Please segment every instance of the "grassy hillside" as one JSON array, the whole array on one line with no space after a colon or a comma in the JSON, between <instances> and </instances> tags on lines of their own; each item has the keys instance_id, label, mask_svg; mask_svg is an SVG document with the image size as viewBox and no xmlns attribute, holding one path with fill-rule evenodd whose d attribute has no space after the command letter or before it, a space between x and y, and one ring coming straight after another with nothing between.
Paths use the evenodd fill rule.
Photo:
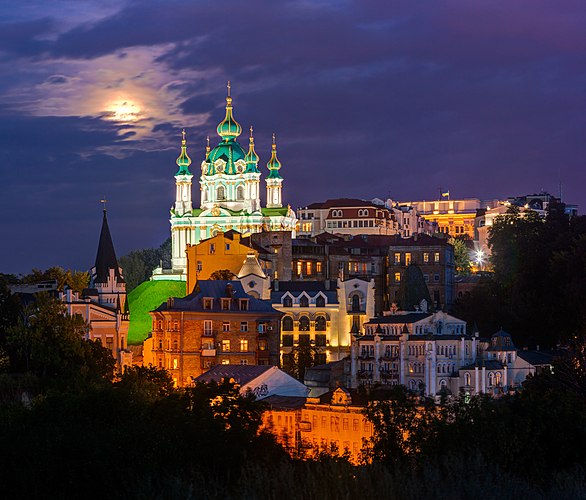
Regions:
<instances>
[{"instance_id":1,"label":"grassy hillside","mask_svg":"<svg viewBox=\"0 0 586 500\"><path fill-rule=\"evenodd\" d=\"M128 297L130 312L130 324L128 336L128 344L139 344L145 340L151 330L152 322L148 312L156 308L170 297L185 297L186 283L179 281L145 281L129 293Z\"/></svg>"}]
</instances>

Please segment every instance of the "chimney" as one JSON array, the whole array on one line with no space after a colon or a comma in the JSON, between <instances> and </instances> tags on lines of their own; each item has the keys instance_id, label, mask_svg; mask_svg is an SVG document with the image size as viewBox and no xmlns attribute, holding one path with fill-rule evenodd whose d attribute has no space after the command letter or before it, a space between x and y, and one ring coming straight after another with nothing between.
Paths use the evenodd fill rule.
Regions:
<instances>
[{"instance_id":1,"label":"chimney","mask_svg":"<svg viewBox=\"0 0 586 500\"><path fill-rule=\"evenodd\" d=\"M279 290L279 281L278 279L274 279L273 284L273 290L276 292L280 291Z\"/></svg>"},{"instance_id":2,"label":"chimney","mask_svg":"<svg viewBox=\"0 0 586 500\"><path fill-rule=\"evenodd\" d=\"M330 290L330 280L328 279L327 278L324 282L325 290Z\"/></svg>"}]
</instances>

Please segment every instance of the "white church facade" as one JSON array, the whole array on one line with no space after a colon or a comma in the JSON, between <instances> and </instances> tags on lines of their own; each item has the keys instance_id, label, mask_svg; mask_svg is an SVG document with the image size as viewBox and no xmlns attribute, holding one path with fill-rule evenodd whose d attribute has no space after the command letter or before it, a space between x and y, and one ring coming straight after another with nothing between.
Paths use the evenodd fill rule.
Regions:
<instances>
[{"instance_id":1,"label":"white church facade","mask_svg":"<svg viewBox=\"0 0 586 500\"><path fill-rule=\"evenodd\" d=\"M283 206L281 193L283 180L280 174L281 164L277 156L277 144L273 133L271 156L267 164L269 172L266 178L266 207L261 207L261 174L251 126L248 153L243 149L236 139L242 134L242 126L234 119L229 85L224 118L216 128L221 141L212 150L207 143L205 157L201 163L199 208L192 208L192 183L193 175L189 169L192 160L188 156L184 131L182 140L181 153L177 160L178 170L175 175L176 185L176 200L170 212L172 247L172 272L156 269L152 279L185 279L187 264L186 251L187 245L196 244L221 232L235 230L244 235L263 231L295 231L297 220L295 213L290 206Z\"/></svg>"}]
</instances>

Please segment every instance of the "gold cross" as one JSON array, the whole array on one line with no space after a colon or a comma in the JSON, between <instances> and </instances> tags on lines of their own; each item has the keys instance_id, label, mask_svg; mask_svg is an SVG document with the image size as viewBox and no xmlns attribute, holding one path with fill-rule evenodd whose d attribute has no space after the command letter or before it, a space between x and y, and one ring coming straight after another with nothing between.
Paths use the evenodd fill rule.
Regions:
<instances>
[{"instance_id":1,"label":"gold cross","mask_svg":"<svg viewBox=\"0 0 586 500\"><path fill-rule=\"evenodd\" d=\"M103 204L103 211L106 212L106 206L107 200L105 196L104 195L103 199L99 200L101 201L99 202Z\"/></svg>"},{"instance_id":2,"label":"gold cross","mask_svg":"<svg viewBox=\"0 0 586 500\"><path fill-rule=\"evenodd\" d=\"M232 96L231 95L231 86L230 81L228 81L227 86L228 97Z\"/></svg>"}]
</instances>

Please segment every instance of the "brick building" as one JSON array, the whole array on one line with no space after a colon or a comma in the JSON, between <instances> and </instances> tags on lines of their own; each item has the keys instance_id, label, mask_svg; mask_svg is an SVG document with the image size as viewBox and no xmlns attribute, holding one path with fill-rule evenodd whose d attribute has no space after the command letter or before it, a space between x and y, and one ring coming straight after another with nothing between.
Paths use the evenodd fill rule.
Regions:
<instances>
[{"instance_id":1,"label":"brick building","mask_svg":"<svg viewBox=\"0 0 586 500\"><path fill-rule=\"evenodd\" d=\"M197 283L193 292L184 298L172 298L150 313L153 321L152 332L144 345L145 363L167 369L178 386L190 385L193 379L218 364L257 365L279 365L279 329L281 313L272 308L269 303L246 294L240 281L202 280Z\"/></svg>"}]
</instances>

